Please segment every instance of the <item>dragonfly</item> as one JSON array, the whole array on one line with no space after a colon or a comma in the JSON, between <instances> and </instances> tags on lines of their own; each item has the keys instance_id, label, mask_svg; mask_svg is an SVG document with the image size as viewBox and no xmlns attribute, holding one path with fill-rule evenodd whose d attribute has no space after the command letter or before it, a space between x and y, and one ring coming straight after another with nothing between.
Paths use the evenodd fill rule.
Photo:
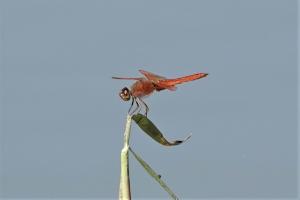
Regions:
<instances>
[{"instance_id":1,"label":"dragonfly","mask_svg":"<svg viewBox=\"0 0 300 200\"><path fill-rule=\"evenodd\" d=\"M112 77L113 79L128 80L133 80L135 81L130 88L125 87L120 90L119 94L120 98L125 101L132 99L130 107L128 111L129 114L134 114L138 110L139 113L142 105L144 105L145 109L145 115L147 116L149 109L148 105L144 102L144 98L150 95L155 91L160 92L158 91L167 90L173 91L177 90L176 85L196 80L207 76L207 73L197 73L190 75L184 76L182 77L169 79L163 76L157 75L153 73L143 70L138 70L144 77L131 78L125 77ZM136 108L132 111L133 105L136 104Z\"/></svg>"}]
</instances>

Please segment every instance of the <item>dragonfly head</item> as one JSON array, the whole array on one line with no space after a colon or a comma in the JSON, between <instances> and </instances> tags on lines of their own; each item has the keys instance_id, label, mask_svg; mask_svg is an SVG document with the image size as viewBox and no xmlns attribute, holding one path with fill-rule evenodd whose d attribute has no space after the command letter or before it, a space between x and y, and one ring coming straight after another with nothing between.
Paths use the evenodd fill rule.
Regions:
<instances>
[{"instance_id":1,"label":"dragonfly head","mask_svg":"<svg viewBox=\"0 0 300 200\"><path fill-rule=\"evenodd\" d=\"M120 95L121 99L125 101L129 101L131 97L131 93L129 89L126 87L124 87L119 93L119 97Z\"/></svg>"}]
</instances>

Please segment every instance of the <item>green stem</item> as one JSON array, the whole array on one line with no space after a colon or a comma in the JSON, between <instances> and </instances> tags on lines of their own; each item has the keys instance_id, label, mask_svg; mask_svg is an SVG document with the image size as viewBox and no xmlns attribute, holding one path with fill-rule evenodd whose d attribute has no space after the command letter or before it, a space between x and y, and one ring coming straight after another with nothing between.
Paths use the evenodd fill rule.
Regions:
<instances>
[{"instance_id":1,"label":"green stem","mask_svg":"<svg viewBox=\"0 0 300 200\"><path fill-rule=\"evenodd\" d=\"M129 169L128 155L129 149L129 143L131 127L131 116L129 115L127 115L126 128L125 127L124 137L124 144L123 148L121 152L121 174L120 179L119 198L121 200L130 200L131 198L130 186Z\"/></svg>"}]
</instances>

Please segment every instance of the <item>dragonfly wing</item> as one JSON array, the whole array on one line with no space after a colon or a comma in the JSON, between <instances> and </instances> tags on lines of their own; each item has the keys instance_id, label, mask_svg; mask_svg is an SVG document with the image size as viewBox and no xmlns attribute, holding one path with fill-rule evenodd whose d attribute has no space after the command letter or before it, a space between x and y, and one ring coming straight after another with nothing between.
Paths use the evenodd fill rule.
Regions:
<instances>
[{"instance_id":1,"label":"dragonfly wing","mask_svg":"<svg viewBox=\"0 0 300 200\"><path fill-rule=\"evenodd\" d=\"M120 77L112 77L112 79L116 79L125 80L142 80L145 78L140 77L134 78Z\"/></svg>"},{"instance_id":2,"label":"dragonfly wing","mask_svg":"<svg viewBox=\"0 0 300 200\"><path fill-rule=\"evenodd\" d=\"M172 79L168 79L160 80L158 84L160 86L165 87L172 86L170 87L177 85L177 84L181 84L185 82L188 82L202 78L207 76L209 74L203 73L197 73L195 74L190 75L186 76L185 76L178 78Z\"/></svg>"},{"instance_id":3,"label":"dragonfly wing","mask_svg":"<svg viewBox=\"0 0 300 200\"><path fill-rule=\"evenodd\" d=\"M170 79L165 79L167 78L159 75L156 75L156 74L143 70L139 70L139 72L143 74L147 79L153 82L157 91L161 91L162 90L167 89L171 91L175 91L177 88L174 86L176 85L162 84L162 81L168 80Z\"/></svg>"},{"instance_id":4,"label":"dragonfly wing","mask_svg":"<svg viewBox=\"0 0 300 200\"><path fill-rule=\"evenodd\" d=\"M166 79L165 77L157 75L147 71L143 70L139 70L140 73L144 75L147 79L151 81L155 84L156 84L161 80Z\"/></svg>"},{"instance_id":5,"label":"dragonfly wing","mask_svg":"<svg viewBox=\"0 0 300 200\"><path fill-rule=\"evenodd\" d=\"M171 91L176 91L177 89L177 87L175 86L168 85L159 83L154 85L156 86L155 87L157 91L161 91L162 90L167 89Z\"/></svg>"}]
</instances>

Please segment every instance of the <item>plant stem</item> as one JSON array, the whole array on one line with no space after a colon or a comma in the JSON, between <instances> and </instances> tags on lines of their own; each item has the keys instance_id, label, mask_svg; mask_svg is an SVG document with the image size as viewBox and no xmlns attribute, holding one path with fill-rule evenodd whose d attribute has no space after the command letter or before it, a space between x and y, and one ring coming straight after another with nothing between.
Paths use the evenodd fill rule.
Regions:
<instances>
[{"instance_id":1,"label":"plant stem","mask_svg":"<svg viewBox=\"0 0 300 200\"><path fill-rule=\"evenodd\" d=\"M127 115L127 119L126 124L124 135L124 144L123 148L121 152L121 174L120 179L119 198L121 200L130 200L131 198L130 186L129 169L128 155L129 151L129 143L131 128L131 121L132 123L131 116L129 115Z\"/></svg>"}]
</instances>

